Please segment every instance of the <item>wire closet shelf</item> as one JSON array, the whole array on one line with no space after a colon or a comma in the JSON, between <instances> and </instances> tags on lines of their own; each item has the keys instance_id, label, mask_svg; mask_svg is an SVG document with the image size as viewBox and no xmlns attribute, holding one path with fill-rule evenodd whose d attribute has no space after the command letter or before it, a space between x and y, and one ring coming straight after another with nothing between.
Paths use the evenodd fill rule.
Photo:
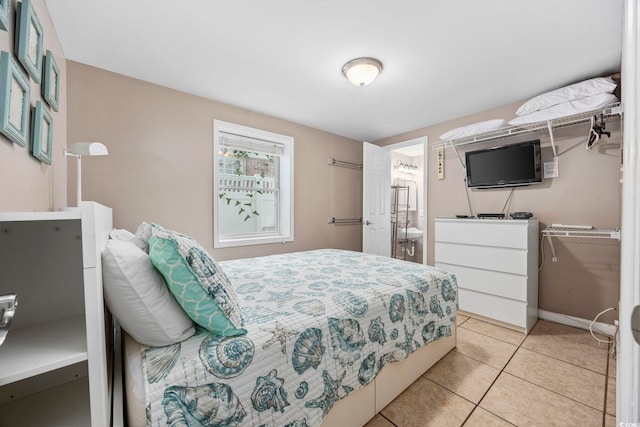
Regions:
<instances>
[{"instance_id":1,"label":"wire closet shelf","mask_svg":"<svg viewBox=\"0 0 640 427\"><path fill-rule=\"evenodd\" d=\"M557 262L558 259L556 255L552 237L571 238L604 239L610 239L620 241L620 229L604 229L594 228L590 226L579 226L553 225L546 228L541 232L543 237L546 237L550 247L552 255L552 262Z\"/></svg>"},{"instance_id":2,"label":"wire closet shelf","mask_svg":"<svg viewBox=\"0 0 640 427\"><path fill-rule=\"evenodd\" d=\"M547 237L555 236L560 237L587 238L611 239L620 240L620 229L610 229L584 228L561 227L557 226L551 226L546 228L542 232L542 234Z\"/></svg>"},{"instance_id":3,"label":"wire closet shelf","mask_svg":"<svg viewBox=\"0 0 640 427\"><path fill-rule=\"evenodd\" d=\"M623 112L622 106L619 102L607 106L601 109L581 113L549 120L519 125L510 126L491 131L449 140L441 140L432 144L432 149L438 149L444 147L450 146L455 149L455 147L462 147L467 145L525 134L543 131L549 131L553 140L552 130L575 125L583 123L590 122L593 116L602 114L606 118L619 119Z\"/></svg>"}]
</instances>

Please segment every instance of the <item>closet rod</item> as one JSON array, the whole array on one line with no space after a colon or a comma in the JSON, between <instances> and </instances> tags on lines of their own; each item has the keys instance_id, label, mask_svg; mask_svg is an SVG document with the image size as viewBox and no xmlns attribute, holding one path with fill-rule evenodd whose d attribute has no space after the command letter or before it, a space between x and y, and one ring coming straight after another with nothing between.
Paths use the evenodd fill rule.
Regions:
<instances>
[{"instance_id":1,"label":"closet rod","mask_svg":"<svg viewBox=\"0 0 640 427\"><path fill-rule=\"evenodd\" d=\"M362 222L362 217L352 218L354 217L348 218L341 218L332 217L328 218L328 224L340 225L344 225L361 224Z\"/></svg>"},{"instance_id":2,"label":"closet rod","mask_svg":"<svg viewBox=\"0 0 640 427\"><path fill-rule=\"evenodd\" d=\"M332 166L335 166L347 168L361 170L364 166L361 164L354 163L337 160L334 158L329 158L328 160L328 164Z\"/></svg>"}]
</instances>

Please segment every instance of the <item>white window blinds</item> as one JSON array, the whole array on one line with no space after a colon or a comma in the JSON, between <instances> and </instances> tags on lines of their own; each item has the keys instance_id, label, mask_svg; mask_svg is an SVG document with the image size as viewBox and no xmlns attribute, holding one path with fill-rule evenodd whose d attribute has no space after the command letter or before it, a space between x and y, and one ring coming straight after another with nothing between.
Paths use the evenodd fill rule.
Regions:
<instances>
[{"instance_id":1,"label":"white window blinds","mask_svg":"<svg viewBox=\"0 0 640 427\"><path fill-rule=\"evenodd\" d=\"M284 153L284 144L276 142L224 132L220 132L220 140L219 144L222 149L233 150L239 150L264 154L282 156Z\"/></svg>"}]
</instances>

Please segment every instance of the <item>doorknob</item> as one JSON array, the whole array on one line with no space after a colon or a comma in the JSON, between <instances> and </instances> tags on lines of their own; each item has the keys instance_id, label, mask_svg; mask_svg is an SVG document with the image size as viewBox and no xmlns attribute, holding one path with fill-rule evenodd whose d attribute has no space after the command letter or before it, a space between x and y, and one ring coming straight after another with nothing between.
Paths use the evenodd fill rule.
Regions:
<instances>
[{"instance_id":1,"label":"doorknob","mask_svg":"<svg viewBox=\"0 0 640 427\"><path fill-rule=\"evenodd\" d=\"M632 334L635 340L639 345L640 343L640 306L636 306L632 312L631 320L631 324Z\"/></svg>"},{"instance_id":2,"label":"doorknob","mask_svg":"<svg viewBox=\"0 0 640 427\"><path fill-rule=\"evenodd\" d=\"M364 225L372 225L373 223L368 220L367 219L364 223Z\"/></svg>"}]
</instances>

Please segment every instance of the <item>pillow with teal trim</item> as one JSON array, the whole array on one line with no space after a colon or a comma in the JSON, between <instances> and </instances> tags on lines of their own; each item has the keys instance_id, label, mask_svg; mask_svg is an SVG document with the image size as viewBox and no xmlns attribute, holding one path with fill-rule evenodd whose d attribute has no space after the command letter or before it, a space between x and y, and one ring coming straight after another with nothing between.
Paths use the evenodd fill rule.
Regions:
<instances>
[{"instance_id":1,"label":"pillow with teal trim","mask_svg":"<svg viewBox=\"0 0 640 427\"><path fill-rule=\"evenodd\" d=\"M157 224L153 223L151 226L151 232L152 236L168 239L175 241L177 245L178 250L196 276L202 287L224 311L227 316L236 327L240 327L244 325L238 297L233 286L222 269L210 255L207 251L202 248L196 240L191 237L165 228Z\"/></svg>"},{"instance_id":2,"label":"pillow with teal trim","mask_svg":"<svg viewBox=\"0 0 640 427\"><path fill-rule=\"evenodd\" d=\"M218 335L225 336L236 336L246 334L246 330L241 328L243 323L236 295L228 280L220 268L193 239L176 233L154 229L154 235L149 240L149 256L153 264L164 277L168 287L171 292L187 314L194 322L206 329ZM207 268L203 272L203 264Z\"/></svg>"}]
</instances>

